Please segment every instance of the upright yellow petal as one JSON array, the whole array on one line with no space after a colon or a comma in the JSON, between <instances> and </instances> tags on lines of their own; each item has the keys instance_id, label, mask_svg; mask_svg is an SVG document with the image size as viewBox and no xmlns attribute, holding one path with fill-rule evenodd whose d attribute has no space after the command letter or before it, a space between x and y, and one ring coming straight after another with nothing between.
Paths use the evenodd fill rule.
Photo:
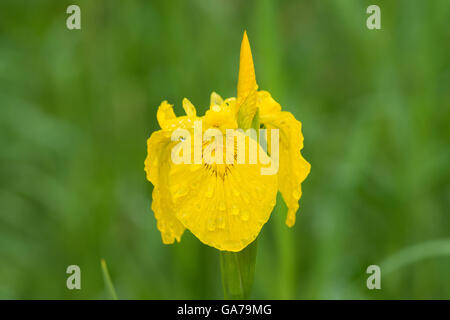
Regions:
<instances>
[{"instance_id":1,"label":"upright yellow petal","mask_svg":"<svg viewBox=\"0 0 450 320\"><path fill-rule=\"evenodd\" d=\"M210 98L210 106L221 106L223 102L223 98L218 94L216 92L212 92Z\"/></svg>"},{"instance_id":2,"label":"upright yellow petal","mask_svg":"<svg viewBox=\"0 0 450 320\"><path fill-rule=\"evenodd\" d=\"M248 94L240 103L238 111L237 118L239 128L246 129L250 128L258 107L257 105L258 95L258 91L254 90Z\"/></svg>"},{"instance_id":3,"label":"upright yellow petal","mask_svg":"<svg viewBox=\"0 0 450 320\"><path fill-rule=\"evenodd\" d=\"M252 55L250 46L246 31L245 30L241 46L240 52L239 75L238 81L237 96L238 100L245 99L252 91L257 90L258 87L256 82L255 73Z\"/></svg>"},{"instance_id":4,"label":"upright yellow petal","mask_svg":"<svg viewBox=\"0 0 450 320\"><path fill-rule=\"evenodd\" d=\"M158 123L162 129L167 129L171 126L170 125L176 118L175 114L173 110L173 105L169 104L166 100L162 102L158 108L157 115L157 119Z\"/></svg>"},{"instance_id":5,"label":"upright yellow petal","mask_svg":"<svg viewBox=\"0 0 450 320\"><path fill-rule=\"evenodd\" d=\"M192 103L186 98L184 98L182 102L183 108L185 112L188 117L196 117L196 109Z\"/></svg>"},{"instance_id":6,"label":"upright yellow petal","mask_svg":"<svg viewBox=\"0 0 450 320\"><path fill-rule=\"evenodd\" d=\"M173 110L173 105L169 104L167 101L163 101L160 105L157 112L157 120L162 130L174 130L177 128L188 128L192 127L194 122L197 118L196 114L196 110L194 106L188 99L184 98L183 101L183 109L185 110L186 116L181 116L177 117Z\"/></svg>"}]
</instances>

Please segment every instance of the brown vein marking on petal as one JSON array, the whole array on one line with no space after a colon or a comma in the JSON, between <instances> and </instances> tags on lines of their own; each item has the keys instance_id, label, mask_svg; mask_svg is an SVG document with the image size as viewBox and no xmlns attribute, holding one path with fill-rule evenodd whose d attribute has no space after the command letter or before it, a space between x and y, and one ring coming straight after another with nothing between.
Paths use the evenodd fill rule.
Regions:
<instances>
[{"instance_id":1,"label":"brown vein marking on petal","mask_svg":"<svg viewBox=\"0 0 450 320\"><path fill-rule=\"evenodd\" d=\"M231 174L232 169L237 163L237 144L234 140L234 155L233 153L234 161L232 164L226 164L226 146L223 147L223 163L221 164L213 163L209 164L203 161L203 167L208 171L210 175L214 176L221 178L223 182L227 176L227 175ZM208 142L203 142L202 149L202 158L204 158L205 149L213 143L216 143L214 142L206 141ZM215 150L212 150L212 156L215 152Z\"/></svg>"}]
</instances>

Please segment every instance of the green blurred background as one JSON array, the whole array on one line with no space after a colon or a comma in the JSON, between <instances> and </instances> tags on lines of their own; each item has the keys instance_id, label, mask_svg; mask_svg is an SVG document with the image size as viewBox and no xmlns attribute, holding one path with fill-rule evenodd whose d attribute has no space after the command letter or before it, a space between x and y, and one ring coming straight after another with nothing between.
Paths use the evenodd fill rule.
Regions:
<instances>
[{"instance_id":1,"label":"green blurred background","mask_svg":"<svg viewBox=\"0 0 450 320\"><path fill-rule=\"evenodd\" d=\"M156 108L163 99L175 104L180 115L182 97L188 97L203 114L213 90L226 97L236 95L239 48L244 28L248 31L255 62L258 83L302 122L305 139L304 156L312 165L312 172L305 182L296 226L290 230L284 225L285 207L281 202L260 234L253 299L349 299L450 298L450 169L450 27L450 0L361 1L357 0L299 1L258 0L181 1L35 1L1 0L0 11L0 298L41 298L86 299L109 298L103 282L100 259L106 259L119 299L222 299L218 251L202 244L187 231L179 244L163 246L150 206L152 185L146 181L142 163L146 156L146 140L156 128ZM67 290L65 268L73 263L81 267L82 290ZM366 29L366 7L372 3L381 6L381 31ZM66 29L66 7L72 3L81 6L81 30ZM366 268L373 263L381 266L381 290L366 289Z\"/></svg>"}]
</instances>

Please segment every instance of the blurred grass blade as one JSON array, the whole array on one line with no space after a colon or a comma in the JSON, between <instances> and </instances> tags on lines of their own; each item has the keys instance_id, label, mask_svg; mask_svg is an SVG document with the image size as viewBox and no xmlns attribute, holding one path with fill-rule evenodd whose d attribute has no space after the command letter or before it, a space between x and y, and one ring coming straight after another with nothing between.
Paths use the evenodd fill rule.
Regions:
<instances>
[{"instance_id":1,"label":"blurred grass blade","mask_svg":"<svg viewBox=\"0 0 450 320\"><path fill-rule=\"evenodd\" d=\"M110 277L106 263L104 259L101 259L101 265L105 284L111 297L111 299L116 300L118 300L118 298L113 284Z\"/></svg>"},{"instance_id":2,"label":"blurred grass blade","mask_svg":"<svg viewBox=\"0 0 450 320\"><path fill-rule=\"evenodd\" d=\"M252 286L253 285L257 247L257 239L240 252L235 252L221 251L220 256L220 260L224 293L225 299L248 299L250 295Z\"/></svg>"},{"instance_id":3,"label":"blurred grass blade","mask_svg":"<svg viewBox=\"0 0 450 320\"><path fill-rule=\"evenodd\" d=\"M404 249L393 255L389 257L381 263L381 268L384 274L392 272L406 265L411 264L424 259L439 256L450 256L450 239L444 239L442 240L438 240L421 243L417 245Z\"/></svg>"}]
</instances>

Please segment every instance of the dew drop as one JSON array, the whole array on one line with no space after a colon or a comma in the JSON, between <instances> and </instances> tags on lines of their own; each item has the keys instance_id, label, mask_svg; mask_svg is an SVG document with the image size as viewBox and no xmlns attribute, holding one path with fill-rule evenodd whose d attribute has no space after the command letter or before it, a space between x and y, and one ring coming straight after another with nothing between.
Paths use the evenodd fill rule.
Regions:
<instances>
[{"instance_id":1,"label":"dew drop","mask_svg":"<svg viewBox=\"0 0 450 320\"><path fill-rule=\"evenodd\" d=\"M224 211L226 208L224 201L220 201L219 205L219 209L220 211Z\"/></svg>"},{"instance_id":2,"label":"dew drop","mask_svg":"<svg viewBox=\"0 0 450 320\"><path fill-rule=\"evenodd\" d=\"M224 229L225 227L225 219L223 217L219 217L217 220L217 224L219 229Z\"/></svg>"},{"instance_id":3,"label":"dew drop","mask_svg":"<svg viewBox=\"0 0 450 320\"><path fill-rule=\"evenodd\" d=\"M247 211L243 211L241 214L241 220L246 221L250 220L249 219L249 213Z\"/></svg>"},{"instance_id":4,"label":"dew drop","mask_svg":"<svg viewBox=\"0 0 450 320\"><path fill-rule=\"evenodd\" d=\"M190 188L194 190L197 190L199 186L199 183L197 182L193 182L192 184L191 182Z\"/></svg>"},{"instance_id":5,"label":"dew drop","mask_svg":"<svg viewBox=\"0 0 450 320\"><path fill-rule=\"evenodd\" d=\"M214 186L213 184L209 184L206 194L206 197L211 198L213 195L214 190Z\"/></svg>"},{"instance_id":6,"label":"dew drop","mask_svg":"<svg viewBox=\"0 0 450 320\"><path fill-rule=\"evenodd\" d=\"M239 213L239 208L235 206L234 205L231 211L231 214L234 215L238 215Z\"/></svg>"},{"instance_id":7,"label":"dew drop","mask_svg":"<svg viewBox=\"0 0 450 320\"><path fill-rule=\"evenodd\" d=\"M188 192L188 190L186 188L182 187L176 191L174 195L176 197L181 197L187 194Z\"/></svg>"},{"instance_id":8,"label":"dew drop","mask_svg":"<svg viewBox=\"0 0 450 320\"><path fill-rule=\"evenodd\" d=\"M270 206L274 207L276 204L276 199L275 197L272 201L271 199Z\"/></svg>"},{"instance_id":9,"label":"dew drop","mask_svg":"<svg viewBox=\"0 0 450 320\"><path fill-rule=\"evenodd\" d=\"M182 218L186 218L188 215L188 213L184 211L180 212L180 217Z\"/></svg>"},{"instance_id":10,"label":"dew drop","mask_svg":"<svg viewBox=\"0 0 450 320\"><path fill-rule=\"evenodd\" d=\"M213 218L209 218L211 219L208 219L207 224L207 229L210 231L214 231L216 228L216 224Z\"/></svg>"},{"instance_id":11,"label":"dew drop","mask_svg":"<svg viewBox=\"0 0 450 320\"><path fill-rule=\"evenodd\" d=\"M296 199L299 199L301 196L301 192L299 190L295 190L292 192L292 196Z\"/></svg>"},{"instance_id":12,"label":"dew drop","mask_svg":"<svg viewBox=\"0 0 450 320\"><path fill-rule=\"evenodd\" d=\"M289 225L293 225L295 222L295 216L289 216L289 214L286 220L286 224Z\"/></svg>"}]
</instances>

